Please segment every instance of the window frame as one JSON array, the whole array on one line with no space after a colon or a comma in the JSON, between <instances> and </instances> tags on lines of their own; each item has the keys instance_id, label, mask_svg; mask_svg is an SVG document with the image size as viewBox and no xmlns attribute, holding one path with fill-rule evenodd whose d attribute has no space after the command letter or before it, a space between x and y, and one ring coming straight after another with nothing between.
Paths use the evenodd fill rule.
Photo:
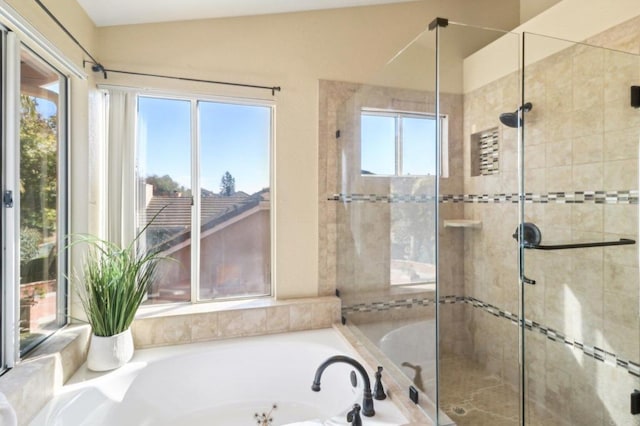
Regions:
<instances>
[{"instance_id":1,"label":"window frame","mask_svg":"<svg viewBox=\"0 0 640 426\"><path fill-rule=\"evenodd\" d=\"M153 307L175 304L191 304L213 303L234 300L243 300L273 297L275 293L274 287L275 279L275 203L275 194L274 185L275 179L276 105L275 101L253 98L225 96L210 94L153 90L147 89L143 91L136 89L136 106L141 98L148 98L185 101L190 102L190 117L191 177L193 200L191 212L191 231L198 230L198 237L191 236L190 273L190 300L173 302L169 301L155 304L141 306L140 310L153 309ZM269 209L269 290L267 294L200 299L200 238L202 234L201 199L200 158L200 111L198 106L200 102L208 102L269 108L270 113L269 128L269 186L270 190ZM138 133L136 129L134 162L136 182L139 178L138 171ZM139 219L141 217L137 202L134 217L136 230L143 226ZM136 126L139 124L138 107L134 113ZM133 185L135 199L138 200L137 185Z\"/></svg>"},{"instance_id":2,"label":"window frame","mask_svg":"<svg viewBox=\"0 0 640 426\"><path fill-rule=\"evenodd\" d=\"M360 112L360 153L359 157L360 167L360 176L364 178L388 177L418 177L435 176L437 172L433 175L425 174L403 174L403 127L402 118L427 119L432 119L435 121L436 116L435 113L398 110L393 110L363 107ZM366 174L362 173L362 119L363 115L393 118L395 127L394 152L395 154L394 163L395 174L375 174L377 173ZM440 143L440 157L441 165L439 177L448 177L448 126L449 124L448 115L444 114L440 114L440 125L441 133L436 143Z\"/></svg>"},{"instance_id":3,"label":"window frame","mask_svg":"<svg viewBox=\"0 0 640 426\"><path fill-rule=\"evenodd\" d=\"M66 247L67 235L70 231L71 193L70 179L71 169L70 155L71 137L71 75L81 78L87 78L84 74L79 73L75 67L68 68L66 59L57 51L40 39L32 37L29 25L18 19L10 22L16 25L17 32L2 24L8 17L0 7L1 57L2 78L0 82L0 102L5 112L2 118L2 192L13 191L13 206L3 205L1 238L5 250L1 260L2 287L0 293L0 328L0 375L14 367L19 360L38 347L52 335L69 323L70 288L69 283L70 255ZM38 62L47 67L59 76L57 155L56 235L57 259L55 314L55 329L43 337L21 349L20 327L20 179L20 140L21 52L25 52Z\"/></svg>"}]
</instances>

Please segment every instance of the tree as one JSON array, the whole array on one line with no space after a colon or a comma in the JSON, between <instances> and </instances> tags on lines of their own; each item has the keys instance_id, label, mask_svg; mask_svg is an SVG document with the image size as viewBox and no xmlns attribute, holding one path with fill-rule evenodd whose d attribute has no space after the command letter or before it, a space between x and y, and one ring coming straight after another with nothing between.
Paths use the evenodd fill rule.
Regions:
<instances>
[{"instance_id":1,"label":"tree","mask_svg":"<svg viewBox=\"0 0 640 426\"><path fill-rule=\"evenodd\" d=\"M21 207L21 228L40 230L47 235L55 232L57 219L57 191L58 187L57 170L58 153L57 138L57 114L45 119L37 109L38 103L36 98L21 94L20 151L20 185Z\"/></svg>"},{"instance_id":2,"label":"tree","mask_svg":"<svg viewBox=\"0 0 640 426\"><path fill-rule=\"evenodd\" d=\"M23 266L29 261L37 257L39 253L39 246L42 241L42 236L40 231L34 228L22 227L20 233L20 259Z\"/></svg>"},{"instance_id":3,"label":"tree","mask_svg":"<svg viewBox=\"0 0 640 426\"><path fill-rule=\"evenodd\" d=\"M174 196L179 193L185 196L190 195L190 191L180 184L172 179L169 175L160 176L154 175L146 177L145 182L153 186L153 196Z\"/></svg>"},{"instance_id":4,"label":"tree","mask_svg":"<svg viewBox=\"0 0 640 426\"><path fill-rule=\"evenodd\" d=\"M227 170L222 177L220 187L220 195L227 196L232 196L235 192L235 179Z\"/></svg>"}]
</instances>

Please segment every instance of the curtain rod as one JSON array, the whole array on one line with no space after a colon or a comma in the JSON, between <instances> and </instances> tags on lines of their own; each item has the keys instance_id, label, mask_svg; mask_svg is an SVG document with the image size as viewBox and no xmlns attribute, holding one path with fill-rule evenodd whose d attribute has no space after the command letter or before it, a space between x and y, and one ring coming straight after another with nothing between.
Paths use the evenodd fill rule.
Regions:
<instances>
[{"instance_id":1,"label":"curtain rod","mask_svg":"<svg viewBox=\"0 0 640 426\"><path fill-rule=\"evenodd\" d=\"M83 60L83 67L88 63L92 64L91 68L93 72L102 72L105 80L107 77L107 72L151 77L171 79L186 81L232 86L270 90L274 97L276 91L281 91L281 86L266 86L238 83L210 80L182 77L137 72L111 69L107 69L98 61L91 54L71 33L57 18L40 0L34 0L43 10L60 28L92 61Z\"/></svg>"},{"instance_id":2,"label":"curtain rod","mask_svg":"<svg viewBox=\"0 0 640 426\"><path fill-rule=\"evenodd\" d=\"M281 91L281 86L268 86L240 83L220 81L185 77L174 76L150 73L137 72L131 71L102 68L102 71L106 72L131 75L161 78L178 80L183 81L195 82L242 87L260 89L270 90L274 97L276 91ZM92 65L96 67L96 64Z\"/></svg>"},{"instance_id":3,"label":"curtain rod","mask_svg":"<svg viewBox=\"0 0 640 426\"><path fill-rule=\"evenodd\" d=\"M92 71L97 72L102 71L104 74L105 80L107 76L103 66L94 58L91 54L70 32L57 18L40 0L34 0L43 10L59 27L93 62ZM83 61L83 66L84 68L85 61Z\"/></svg>"}]
</instances>

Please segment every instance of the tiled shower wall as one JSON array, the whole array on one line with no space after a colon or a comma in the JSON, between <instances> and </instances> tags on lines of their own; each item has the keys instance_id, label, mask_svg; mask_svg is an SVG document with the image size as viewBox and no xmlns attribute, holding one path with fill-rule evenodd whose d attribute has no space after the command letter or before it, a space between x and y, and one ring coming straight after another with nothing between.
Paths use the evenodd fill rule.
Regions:
<instances>
[{"instance_id":1,"label":"tiled shower wall","mask_svg":"<svg viewBox=\"0 0 640 426\"><path fill-rule=\"evenodd\" d=\"M640 137L640 111L629 107L629 85L640 85L640 68L637 58L598 49L569 45L563 50L526 68L524 88L526 100L534 105L526 114L525 161L526 220L539 225L545 242L638 238L638 148ZM450 122L450 178L442 180L440 220L465 218L480 220L481 228L444 228L440 222L440 252L441 296L454 296L441 306L441 350L471 356L489 370L516 386L518 382L518 329L513 319L518 310L517 244L512 237L518 223L517 130L500 125L499 113L514 111L519 104L520 83L518 74L511 74L463 96L445 94ZM638 245L549 252L526 250L525 273L537 283L526 287L526 349L525 353L527 397L553 411L565 424L640 424L629 412L629 393L640 386L640 333L638 317ZM359 133L354 115L359 106L395 106L433 108L433 94L404 90L367 87L348 83L320 81L319 189L320 293L330 295L337 289L369 303L398 299L388 291L388 223L394 207L389 200L376 197L409 190L388 181L370 187L341 176L341 145ZM499 174L471 177L470 135L499 126ZM640 54L640 18L635 18L587 42ZM350 203L330 200L334 195L353 193L373 195ZM389 318L382 312L367 312L362 321ZM401 311L411 311L402 307L382 305L394 318ZM353 229L366 224L357 240L362 244L356 252ZM372 263L377 263L370 271L362 270ZM336 129L344 132L336 139Z\"/></svg>"},{"instance_id":2,"label":"tiled shower wall","mask_svg":"<svg viewBox=\"0 0 640 426\"><path fill-rule=\"evenodd\" d=\"M435 112L435 97L433 92L364 85L330 81L320 81L319 186L320 287L323 294L332 294L338 288L344 305L385 303L391 300L403 300L402 306L375 312L351 312L350 319L366 322L417 316L434 317L433 290L392 288L389 283L390 269L390 224L405 213L413 217L425 217L434 205L435 177L360 177L359 151L360 133L360 112L362 107L431 113ZM460 193L462 189L462 95L449 94L442 97L441 113L449 116L449 176L440 180L441 191L448 193ZM440 233L440 279L454 295L463 292L463 232L446 232ZM464 330L463 311L457 306L446 312L449 332L445 334L453 346L460 339L453 337ZM463 204L441 204L441 218L463 218ZM414 224L416 228L433 228L433 222ZM414 309L406 309L405 300L412 301Z\"/></svg>"},{"instance_id":3,"label":"tiled shower wall","mask_svg":"<svg viewBox=\"0 0 640 426\"><path fill-rule=\"evenodd\" d=\"M464 96L464 192L472 201L464 203L464 218L481 221L481 228L466 230L464 238L464 295L511 313L518 313L518 256L517 243L512 237L519 220L518 213L517 196L508 199L500 194L518 194L517 130L500 124L499 114L516 110L519 104L519 76L514 73ZM471 337L466 346L469 355L490 371L514 384L518 384L518 329L509 319L492 315L484 310L464 304L466 327ZM499 158L500 170L497 174L473 176L473 161L470 157L472 134L497 127L499 132Z\"/></svg>"},{"instance_id":4,"label":"tiled shower wall","mask_svg":"<svg viewBox=\"0 0 640 426\"><path fill-rule=\"evenodd\" d=\"M533 104L533 109L526 114L524 159L525 192L531 193L525 206L525 221L537 223L545 244L561 241L599 241L638 237L638 150L640 139L640 111L629 107L629 86L640 84L640 63L637 57L582 45L567 46L562 51L525 67L524 100ZM532 327L525 334L525 354L527 397L544 405L568 424L640 424L639 420L629 414L629 394L640 385L638 249L637 245L555 251L525 250L525 275L537 282L525 288L526 317ZM498 195L516 193L517 157L515 131L502 126L500 174L492 176L470 177L469 162L465 161L465 194L489 194L490 203L465 203L464 217L483 221L481 230L465 231L465 294L508 312L517 312L517 264L515 242L511 237L518 222L516 205L507 197ZM517 383L517 329L512 321L466 305L467 328L471 334L474 358L513 383ZM468 153L470 134L497 125L500 112L513 111L517 105L505 97L517 92L517 76L510 75L465 95L464 153ZM640 18L635 18L592 39L590 43L640 53ZM524 43L540 44L542 39L527 35Z\"/></svg>"}]
</instances>

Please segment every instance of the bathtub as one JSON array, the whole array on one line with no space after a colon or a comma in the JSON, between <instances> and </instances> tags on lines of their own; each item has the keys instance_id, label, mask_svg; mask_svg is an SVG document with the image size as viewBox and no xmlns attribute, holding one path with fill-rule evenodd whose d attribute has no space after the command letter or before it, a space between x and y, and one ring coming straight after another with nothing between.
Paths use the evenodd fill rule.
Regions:
<instances>
[{"instance_id":1,"label":"bathtub","mask_svg":"<svg viewBox=\"0 0 640 426\"><path fill-rule=\"evenodd\" d=\"M379 349L381 353L379 357L386 358L398 368L400 374L405 376L407 386L412 385L421 391L419 404L427 415L436 423L436 415L440 425L454 426L456 424L444 412L439 410L434 403L437 391L436 386L437 347L436 340L436 321L432 318L421 318L419 319L388 319L376 322L355 325L361 335Z\"/></svg>"},{"instance_id":2,"label":"bathtub","mask_svg":"<svg viewBox=\"0 0 640 426\"><path fill-rule=\"evenodd\" d=\"M427 391L426 384L435 381L436 359L435 319L423 319L421 320L393 320L361 324L357 326L364 335L380 349L420 390Z\"/></svg>"},{"instance_id":3,"label":"bathtub","mask_svg":"<svg viewBox=\"0 0 640 426\"><path fill-rule=\"evenodd\" d=\"M395 360L407 360L415 362L420 361L434 362L436 358L435 331L435 320L422 320L416 322L407 324L389 331L381 337L379 343L382 350L390 357Z\"/></svg>"},{"instance_id":4,"label":"bathtub","mask_svg":"<svg viewBox=\"0 0 640 426\"><path fill-rule=\"evenodd\" d=\"M335 329L319 330L138 350L128 364L117 370L105 373L89 372L84 365L31 422L31 426L60 425L120 426L219 425L346 425L346 414L356 402L362 404L362 380L354 388L348 379L353 368L345 364L335 364L328 367L322 377L322 391L313 393L310 388L317 366L332 355L341 354L359 358ZM396 426L408 422L393 402L388 399L375 402L376 416L362 419L365 424L373 426ZM260 422L261 418L273 418L272 422ZM373 370L369 376L373 387Z\"/></svg>"}]
</instances>

